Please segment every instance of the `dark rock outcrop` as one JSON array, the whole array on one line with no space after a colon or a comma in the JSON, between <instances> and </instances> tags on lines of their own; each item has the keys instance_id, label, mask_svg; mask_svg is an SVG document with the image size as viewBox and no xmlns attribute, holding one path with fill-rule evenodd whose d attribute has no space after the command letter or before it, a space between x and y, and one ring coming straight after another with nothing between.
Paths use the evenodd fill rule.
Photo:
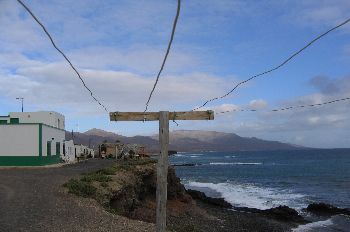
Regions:
<instances>
[{"instance_id":1,"label":"dark rock outcrop","mask_svg":"<svg viewBox=\"0 0 350 232\"><path fill-rule=\"evenodd\" d=\"M259 215L281 221L289 223L293 223L302 224L310 222L305 220L297 211L287 206L279 206L274 208L263 210L258 209L254 208L242 207L234 207L229 203L222 198L214 198L206 196L205 193L195 190L188 189L187 192L193 199L198 200L211 205L218 206L224 208L232 208L237 211L253 213Z\"/></svg>"},{"instance_id":2,"label":"dark rock outcrop","mask_svg":"<svg viewBox=\"0 0 350 232\"><path fill-rule=\"evenodd\" d=\"M120 189L112 192L109 203L109 207L119 214L130 218L155 223L156 191L157 185L156 166L145 166L140 169L135 168L134 170L130 169L129 173L133 175L126 181L124 186ZM182 210L180 206L189 204L190 205L192 201L191 197L187 194L185 189L176 175L174 167L169 167L168 172L168 179L167 194L168 204L172 204L174 206L168 208L168 212L171 216L174 210L177 213Z\"/></svg>"},{"instance_id":3,"label":"dark rock outcrop","mask_svg":"<svg viewBox=\"0 0 350 232\"><path fill-rule=\"evenodd\" d=\"M171 165L175 167L184 166L196 166L196 164L192 163L185 163L181 164L173 164Z\"/></svg>"},{"instance_id":4,"label":"dark rock outcrop","mask_svg":"<svg viewBox=\"0 0 350 232\"><path fill-rule=\"evenodd\" d=\"M205 193L195 190L188 189L187 192L193 199L202 201L202 202L213 205L225 208L232 208L232 205L226 201L222 198L214 198L206 196Z\"/></svg>"},{"instance_id":5,"label":"dark rock outcrop","mask_svg":"<svg viewBox=\"0 0 350 232\"><path fill-rule=\"evenodd\" d=\"M306 223L309 221L307 221L295 210L287 206L279 206L277 207L265 210L262 210L262 213L277 220L288 222L302 223Z\"/></svg>"},{"instance_id":6,"label":"dark rock outcrop","mask_svg":"<svg viewBox=\"0 0 350 232\"><path fill-rule=\"evenodd\" d=\"M321 203L312 203L311 205L310 203L306 209L306 211L318 216L331 216L339 214L350 215L350 211L349 209L341 208L336 207L329 204Z\"/></svg>"},{"instance_id":7,"label":"dark rock outcrop","mask_svg":"<svg viewBox=\"0 0 350 232\"><path fill-rule=\"evenodd\" d=\"M247 212L258 214L264 216L275 219L276 220L286 222L302 224L310 222L306 220L297 212L297 211L287 206L279 206L274 208L263 210L258 209L254 208L242 207L235 207L234 209L238 211Z\"/></svg>"}]
</instances>

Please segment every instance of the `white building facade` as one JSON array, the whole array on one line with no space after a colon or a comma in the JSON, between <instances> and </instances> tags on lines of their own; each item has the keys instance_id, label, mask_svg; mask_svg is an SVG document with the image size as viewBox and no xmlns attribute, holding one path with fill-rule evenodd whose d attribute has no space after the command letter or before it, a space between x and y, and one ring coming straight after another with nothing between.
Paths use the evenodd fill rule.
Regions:
<instances>
[{"instance_id":1,"label":"white building facade","mask_svg":"<svg viewBox=\"0 0 350 232\"><path fill-rule=\"evenodd\" d=\"M86 146L81 144L79 145L80 144L76 144L74 145L75 149L75 157L78 158L94 158L95 153L94 150Z\"/></svg>"},{"instance_id":2,"label":"white building facade","mask_svg":"<svg viewBox=\"0 0 350 232\"><path fill-rule=\"evenodd\" d=\"M65 138L65 119L63 115L56 112L41 111L39 112L19 112L11 113L7 116L0 116L0 166L36 166L59 163L60 159L63 154L63 146Z\"/></svg>"},{"instance_id":3,"label":"white building facade","mask_svg":"<svg viewBox=\"0 0 350 232\"><path fill-rule=\"evenodd\" d=\"M75 152L75 148L73 140L68 140L70 141L65 141L64 144L63 151L63 155L61 157L64 162L69 163L74 163L76 161Z\"/></svg>"}]
</instances>

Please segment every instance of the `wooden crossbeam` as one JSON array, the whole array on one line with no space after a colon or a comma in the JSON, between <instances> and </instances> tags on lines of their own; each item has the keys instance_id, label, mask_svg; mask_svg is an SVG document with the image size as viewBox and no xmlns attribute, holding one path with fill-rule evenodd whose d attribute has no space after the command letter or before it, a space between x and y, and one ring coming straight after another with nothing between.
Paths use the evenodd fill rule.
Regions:
<instances>
[{"instance_id":1,"label":"wooden crossbeam","mask_svg":"<svg viewBox=\"0 0 350 232\"><path fill-rule=\"evenodd\" d=\"M158 121L160 117L160 113L158 112L111 112L110 115L110 120L113 121ZM173 112L169 112L169 120L214 120L214 112L210 110L206 111L197 111Z\"/></svg>"}]
</instances>

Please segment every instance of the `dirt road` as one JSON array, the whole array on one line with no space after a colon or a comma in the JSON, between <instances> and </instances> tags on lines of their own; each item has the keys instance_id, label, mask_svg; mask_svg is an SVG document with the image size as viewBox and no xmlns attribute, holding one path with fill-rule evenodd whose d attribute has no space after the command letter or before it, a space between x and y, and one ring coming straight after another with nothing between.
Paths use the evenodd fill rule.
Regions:
<instances>
[{"instance_id":1,"label":"dirt road","mask_svg":"<svg viewBox=\"0 0 350 232\"><path fill-rule=\"evenodd\" d=\"M61 185L69 179L82 173L99 169L111 165L113 161L109 160L89 160L87 162L55 168L26 168L0 169L0 231L46 231L147 231L154 231L154 226L145 222L133 221L126 218L111 214L107 212L97 203L89 199L83 199L66 193Z\"/></svg>"}]
</instances>

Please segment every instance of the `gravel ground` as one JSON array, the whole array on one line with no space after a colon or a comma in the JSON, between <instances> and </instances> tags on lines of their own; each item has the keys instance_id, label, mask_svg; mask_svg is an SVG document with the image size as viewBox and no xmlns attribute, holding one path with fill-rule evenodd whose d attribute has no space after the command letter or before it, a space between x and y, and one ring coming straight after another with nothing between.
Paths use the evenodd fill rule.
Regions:
<instances>
[{"instance_id":1,"label":"gravel ground","mask_svg":"<svg viewBox=\"0 0 350 232\"><path fill-rule=\"evenodd\" d=\"M277 221L256 214L233 211L223 208L210 205L197 201L197 205L200 209L193 209L190 214L170 218L170 223L174 232L192 231L199 232L205 231L216 232L233 232L231 231L240 232L284 232L291 231L291 226L290 224Z\"/></svg>"},{"instance_id":2,"label":"gravel ground","mask_svg":"<svg viewBox=\"0 0 350 232\"><path fill-rule=\"evenodd\" d=\"M85 172L96 170L111 165L113 161L109 160L89 160L86 162L61 167L43 168L12 168L0 169L0 232L11 231L95 231L154 231L154 225L148 223L132 220L106 212L98 203L90 199L80 198L66 193L62 185L71 178Z\"/></svg>"}]
</instances>

